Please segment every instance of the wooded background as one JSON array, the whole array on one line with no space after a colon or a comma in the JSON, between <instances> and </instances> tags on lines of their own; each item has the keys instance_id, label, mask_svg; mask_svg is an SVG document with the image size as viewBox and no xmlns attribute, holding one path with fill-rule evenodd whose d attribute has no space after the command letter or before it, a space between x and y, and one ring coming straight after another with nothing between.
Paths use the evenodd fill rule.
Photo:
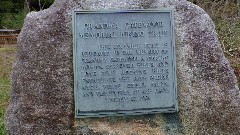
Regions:
<instances>
[{"instance_id":1,"label":"wooded background","mask_svg":"<svg viewBox=\"0 0 240 135\"><path fill-rule=\"evenodd\" d=\"M1 0L0 3L0 29L21 29L25 17L28 12L33 11L37 11L45 9L51 6L51 4L55 1L53 0Z\"/></svg>"},{"instance_id":2,"label":"wooded background","mask_svg":"<svg viewBox=\"0 0 240 135\"><path fill-rule=\"evenodd\" d=\"M1 0L0 3L0 29L20 29L22 26L25 17L28 12L33 11L37 11L45 9L51 6L51 4L55 1L53 0ZM207 11L214 20L221 18L222 19L226 19L240 16L240 0L203 0L205 1L199 0L188 0L198 5Z\"/></svg>"}]
</instances>

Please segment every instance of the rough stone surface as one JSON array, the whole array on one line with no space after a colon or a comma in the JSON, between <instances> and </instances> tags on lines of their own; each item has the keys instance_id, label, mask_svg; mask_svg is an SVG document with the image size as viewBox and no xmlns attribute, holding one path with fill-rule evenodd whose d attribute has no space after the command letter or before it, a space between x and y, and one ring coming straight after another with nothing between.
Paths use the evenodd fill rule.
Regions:
<instances>
[{"instance_id":1,"label":"rough stone surface","mask_svg":"<svg viewBox=\"0 0 240 135\"><path fill-rule=\"evenodd\" d=\"M240 134L240 101L236 78L228 62L224 56L214 28L214 24L207 14L199 7L184 0L113 0L109 1L105 0L56 0L54 4L48 9L38 12L32 12L28 14L25 20L24 26L19 36L18 45L18 52L16 61L13 66L11 99L5 115L5 127L9 135L29 134L60 135L72 134L101 135L168 135L168 134L177 135L185 134L190 135L196 134L223 135L236 135ZM72 53L72 35L71 16L72 10L79 9L132 9L161 8L168 7L174 8L176 41L177 63L178 94L179 102L179 113L171 114L163 114L136 116L98 118L89 118L78 120L74 119L73 80Z\"/></svg>"}]
</instances>

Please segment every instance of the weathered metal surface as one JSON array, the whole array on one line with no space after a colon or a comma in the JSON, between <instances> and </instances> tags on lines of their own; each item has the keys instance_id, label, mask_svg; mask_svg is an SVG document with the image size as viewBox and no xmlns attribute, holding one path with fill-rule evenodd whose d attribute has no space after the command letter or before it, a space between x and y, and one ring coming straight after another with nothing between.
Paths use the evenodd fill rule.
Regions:
<instances>
[{"instance_id":1,"label":"weathered metal surface","mask_svg":"<svg viewBox=\"0 0 240 135\"><path fill-rule=\"evenodd\" d=\"M177 106L175 64L175 48L173 28L173 21L172 10L168 9L162 10L141 10L111 11L76 11L73 13L74 49L74 70L75 108L77 117L98 117L110 115L133 115L165 112L165 113L177 111Z\"/></svg>"}]
</instances>

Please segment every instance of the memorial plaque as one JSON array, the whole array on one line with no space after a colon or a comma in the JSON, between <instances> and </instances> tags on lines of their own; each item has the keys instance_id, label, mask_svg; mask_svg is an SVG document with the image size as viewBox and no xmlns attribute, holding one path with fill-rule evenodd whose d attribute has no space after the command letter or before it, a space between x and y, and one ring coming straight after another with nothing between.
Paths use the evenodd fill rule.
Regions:
<instances>
[{"instance_id":1,"label":"memorial plaque","mask_svg":"<svg viewBox=\"0 0 240 135\"><path fill-rule=\"evenodd\" d=\"M97 117L113 115L133 115L155 113L169 113L177 111L176 81L175 48L173 26L173 10L169 9L162 10L131 10L77 11L73 12L73 33L74 83L76 118L87 117Z\"/></svg>"}]
</instances>

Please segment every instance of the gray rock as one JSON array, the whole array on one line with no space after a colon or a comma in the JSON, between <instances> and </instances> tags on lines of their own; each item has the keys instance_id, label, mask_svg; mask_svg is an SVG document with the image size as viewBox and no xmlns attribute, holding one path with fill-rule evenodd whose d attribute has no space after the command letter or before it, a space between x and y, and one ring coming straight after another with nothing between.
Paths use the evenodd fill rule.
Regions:
<instances>
[{"instance_id":1,"label":"gray rock","mask_svg":"<svg viewBox=\"0 0 240 135\"><path fill-rule=\"evenodd\" d=\"M18 40L18 52L16 60L13 66L12 81L12 90L10 102L5 115L5 126L8 134L15 135L24 134L28 135L37 134L53 135L58 134L71 134L122 135L151 134L157 135L164 134L172 134L176 135L181 134L220 134L224 135L228 134L235 135L240 134L240 105L239 90L237 86L237 81L232 69L224 55L217 37L212 20L202 9L195 5L184 0L114 0L110 1L100 0L56 0L54 4L48 9L38 12L32 12L28 14ZM179 108L179 113L171 114L163 114L136 116L98 118L89 118L78 120L74 118L73 79L72 54L72 35L71 16L72 10L79 9L132 9L161 8L164 7L170 7L175 9L175 29L176 37L177 69Z\"/></svg>"}]
</instances>

